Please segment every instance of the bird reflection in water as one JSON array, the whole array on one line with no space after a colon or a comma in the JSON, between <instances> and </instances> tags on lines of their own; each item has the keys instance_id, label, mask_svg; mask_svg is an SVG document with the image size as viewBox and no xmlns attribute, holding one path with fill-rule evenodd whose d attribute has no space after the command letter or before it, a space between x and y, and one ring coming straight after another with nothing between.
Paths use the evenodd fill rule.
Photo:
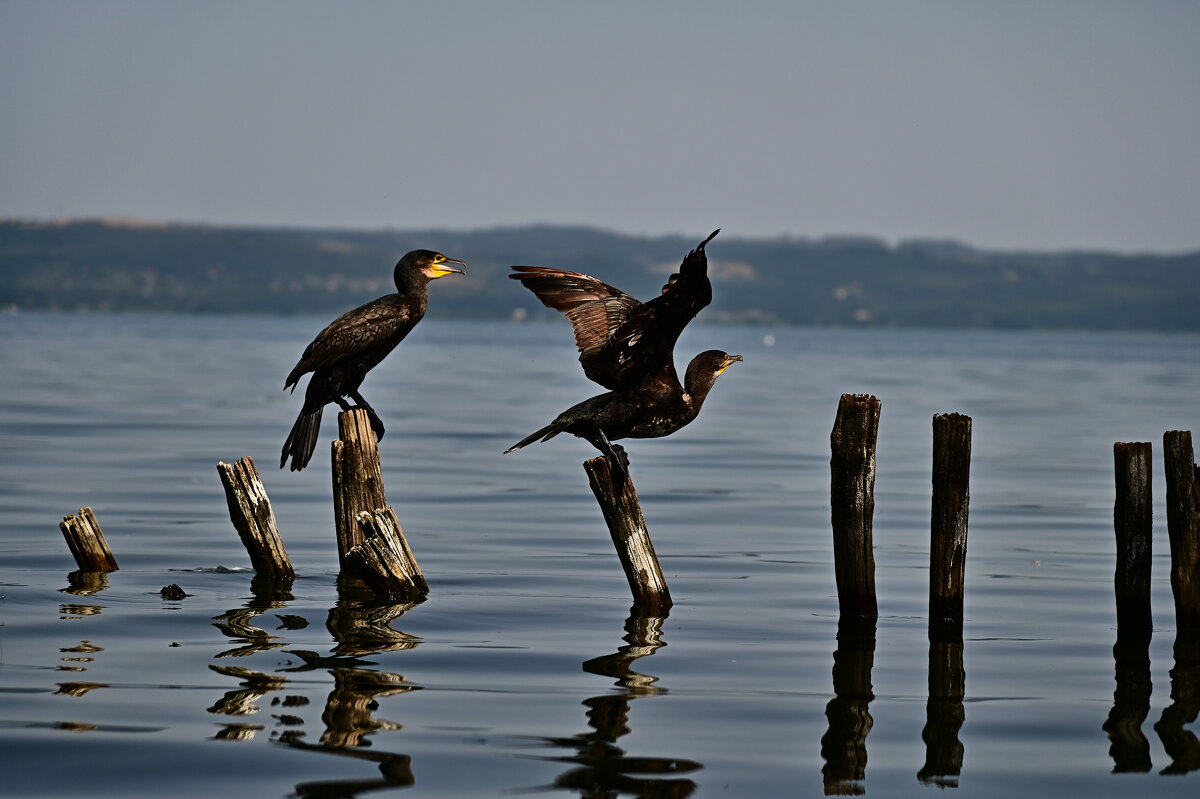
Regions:
<instances>
[{"instance_id":1,"label":"bird reflection in water","mask_svg":"<svg viewBox=\"0 0 1200 799\"><path fill-rule=\"evenodd\" d=\"M852 622L843 618L839 622L832 674L834 695L826 707L828 730L821 740L821 753L825 764L822 769L825 795L859 795L865 793L865 772L867 760L866 738L874 724L868 706L873 699L871 677L876 640L875 623Z\"/></svg>"},{"instance_id":2,"label":"bird reflection in water","mask_svg":"<svg viewBox=\"0 0 1200 799\"><path fill-rule=\"evenodd\" d=\"M589 673L612 678L621 690L615 693L607 693L584 700L590 731L567 737L552 737L541 739L552 747L574 749L577 754L561 757L549 757L545 760L576 764L556 779L553 785L532 789L536 791L564 788L576 791L583 797L604 797L626 794L657 799L680 799L691 795L697 787L695 782L677 775L703 768L702 764L689 760L659 757L632 757L616 745L617 740L630 732L629 719L630 703L636 699L666 694L666 689L657 685L658 677L634 671L632 667L636 660L653 654L666 644L662 639L662 626L666 616L640 613L636 605L625 623L624 644L614 653L585 661L581 668Z\"/></svg>"}]
</instances>

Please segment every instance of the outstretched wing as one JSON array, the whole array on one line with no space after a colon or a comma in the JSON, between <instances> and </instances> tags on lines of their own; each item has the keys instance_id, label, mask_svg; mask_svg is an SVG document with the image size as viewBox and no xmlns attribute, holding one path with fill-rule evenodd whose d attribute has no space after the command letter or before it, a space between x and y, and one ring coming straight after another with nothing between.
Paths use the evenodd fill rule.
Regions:
<instances>
[{"instance_id":1,"label":"outstretched wing","mask_svg":"<svg viewBox=\"0 0 1200 799\"><path fill-rule=\"evenodd\" d=\"M607 341L642 305L637 299L589 275L552 268L532 266L514 266L510 278L521 282L535 294L544 305L564 313L572 324L578 348L582 352L589 351Z\"/></svg>"},{"instance_id":2,"label":"outstretched wing","mask_svg":"<svg viewBox=\"0 0 1200 799\"><path fill-rule=\"evenodd\" d=\"M673 347L685 325L711 301L711 287L707 275L707 258L703 248L720 230L712 233L683 259L678 272L672 274L660 295L644 304L612 286L589 275L546 267L515 266L510 278L521 281L547 306L565 314L572 323L583 369L589 379L611 390L627 389L652 379L668 384L677 383L673 361Z\"/></svg>"}]
</instances>

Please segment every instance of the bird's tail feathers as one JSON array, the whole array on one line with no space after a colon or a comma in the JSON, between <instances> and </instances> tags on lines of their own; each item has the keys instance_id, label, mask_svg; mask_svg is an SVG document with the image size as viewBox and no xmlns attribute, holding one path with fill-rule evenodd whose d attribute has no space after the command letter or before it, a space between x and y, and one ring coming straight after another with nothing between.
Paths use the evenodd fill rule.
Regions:
<instances>
[{"instance_id":1,"label":"bird's tail feathers","mask_svg":"<svg viewBox=\"0 0 1200 799\"><path fill-rule=\"evenodd\" d=\"M541 441L546 441L562 432L566 427L557 420L556 421L536 431L507 449L503 454L507 454L533 443Z\"/></svg>"},{"instance_id":2,"label":"bird's tail feathers","mask_svg":"<svg viewBox=\"0 0 1200 799\"><path fill-rule=\"evenodd\" d=\"M284 468L291 457L290 471L299 471L307 466L315 450L322 417L323 405L312 412L306 412L302 410L298 416L283 446L280 464L280 468Z\"/></svg>"}]
</instances>

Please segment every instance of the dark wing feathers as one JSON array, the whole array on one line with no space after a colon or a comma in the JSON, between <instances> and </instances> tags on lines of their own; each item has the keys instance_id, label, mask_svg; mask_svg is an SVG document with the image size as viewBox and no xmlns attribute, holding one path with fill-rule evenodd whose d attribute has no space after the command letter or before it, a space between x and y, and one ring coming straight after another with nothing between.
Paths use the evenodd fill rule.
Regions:
<instances>
[{"instance_id":1,"label":"dark wing feathers","mask_svg":"<svg viewBox=\"0 0 1200 799\"><path fill-rule=\"evenodd\" d=\"M398 313L392 297L388 296L350 311L337 318L321 331L307 347L285 382L285 389L293 386L304 374L323 368L330 368L383 344L393 346L405 337L420 319L414 312Z\"/></svg>"},{"instance_id":2,"label":"dark wing feathers","mask_svg":"<svg viewBox=\"0 0 1200 799\"><path fill-rule=\"evenodd\" d=\"M721 231L717 229L685 256L680 266L679 271L672 273L667 282L662 288L662 293L666 294L676 282L683 276L699 275L703 277L707 277L707 258L704 247Z\"/></svg>"},{"instance_id":3,"label":"dark wing feathers","mask_svg":"<svg viewBox=\"0 0 1200 799\"><path fill-rule=\"evenodd\" d=\"M603 343L642 305L638 300L589 275L551 268L531 266L514 266L510 278L520 281L537 296L544 305L565 314L572 324L578 348L582 352Z\"/></svg>"}]
</instances>

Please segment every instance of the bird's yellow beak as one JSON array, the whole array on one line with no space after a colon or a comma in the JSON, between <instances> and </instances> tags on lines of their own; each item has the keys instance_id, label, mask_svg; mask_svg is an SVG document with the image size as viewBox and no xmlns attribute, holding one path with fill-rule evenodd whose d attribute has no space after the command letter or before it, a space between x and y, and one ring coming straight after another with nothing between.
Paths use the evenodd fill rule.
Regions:
<instances>
[{"instance_id":1,"label":"bird's yellow beak","mask_svg":"<svg viewBox=\"0 0 1200 799\"><path fill-rule=\"evenodd\" d=\"M430 268L434 279L453 273L465 274L466 263L459 260L440 256ZM464 269L455 268L447 264L460 264Z\"/></svg>"}]
</instances>

